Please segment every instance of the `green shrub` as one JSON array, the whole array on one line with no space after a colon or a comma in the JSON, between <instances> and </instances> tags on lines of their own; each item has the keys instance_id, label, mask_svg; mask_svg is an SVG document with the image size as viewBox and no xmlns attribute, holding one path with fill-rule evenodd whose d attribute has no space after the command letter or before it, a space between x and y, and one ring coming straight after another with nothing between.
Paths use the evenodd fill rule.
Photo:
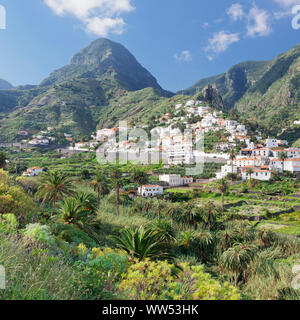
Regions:
<instances>
[{"instance_id":1,"label":"green shrub","mask_svg":"<svg viewBox=\"0 0 300 320\"><path fill-rule=\"evenodd\" d=\"M80 271L85 290L85 299L109 299L116 298L116 294L118 293L118 285L121 279L121 276L126 273L128 264L128 257L117 251L107 248L106 249L94 248L92 250L88 250L83 243L78 246L79 256L81 260L76 263L76 268Z\"/></svg>"},{"instance_id":2,"label":"green shrub","mask_svg":"<svg viewBox=\"0 0 300 320\"><path fill-rule=\"evenodd\" d=\"M0 215L0 233L11 233L16 231L18 227L18 223L16 219L15 215L11 214L2 214L4 215Z\"/></svg>"},{"instance_id":3,"label":"green shrub","mask_svg":"<svg viewBox=\"0 0 300 320\"><path fill-rule=\"evenodd\" d=\"M204 272L202 266L191 266L186 263L182 263L179 270L176 266L165 261L153 262L148 260L131 265L127 274L123 279L119 287L129 298L140 300L236 300L240 298L238 290L227 283L222 284L217 281L212 279L210 275Z\"/></svg>"},{"instance_id":4,"label":"green shrub","mask_svg":"<svg viewBox=\"0 0 300 320\"><path fill-rule=\"evenodd\" d=\"M23 231L24 236L34 240L42 241L44 243L51 246L55 245L55 241L54 237L51 234L50 227L45 225L42 225L38 223L34 223L36 224L31 224L27 225L25 229Z\"/></svg>"}]
</instances>

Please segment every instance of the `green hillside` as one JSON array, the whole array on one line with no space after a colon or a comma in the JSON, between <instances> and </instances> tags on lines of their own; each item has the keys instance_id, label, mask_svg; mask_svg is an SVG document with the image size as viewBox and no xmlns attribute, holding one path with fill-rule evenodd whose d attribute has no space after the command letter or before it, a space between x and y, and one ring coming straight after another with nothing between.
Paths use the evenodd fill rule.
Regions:
<instances>
[{"instance_id":1,"label":"green hillside","mask_svg":"<svg viewBox=\"0 0 300 320\"><path fill-rule=\"evenodd\" d=\"M55 71L38 86L29 86L21 87L11 90L0 90L0 141L11 141L16 139L19 130L41 130L51 126L59 130L72 133L77 137L93 133L97 128L116 124L121 119L131 118L131 120L140 121L146 116L158 110L158 115L163 113L159 110L164 101L168 101L173 94L162 89L150 72L143 68L129 51L121 45L105 39L98 39L89 46L73 56L69 65Z\"/></svg>"},{"instance_id":2,"label":"green hillside","mask_svg":"<svg viewBox=\"0 0 300 320\"><path fill-rule=\"evenodd\" d=\"M287 52L279 55L274 60L257 62L253 61L244 62L233 67L223 74L209 78L201 80L190 88L184 91L185 94L192 94L210 84L215 85L222 96L227 109L233 109L243 118L255 123L272 135L280 135L284 138L288 138L291 142L295 142L300 136L299 127L294 127L294 121L300 119L300 91L299 87L300 83L300 45L298 45Z\"/></svg>"}]
</instances>

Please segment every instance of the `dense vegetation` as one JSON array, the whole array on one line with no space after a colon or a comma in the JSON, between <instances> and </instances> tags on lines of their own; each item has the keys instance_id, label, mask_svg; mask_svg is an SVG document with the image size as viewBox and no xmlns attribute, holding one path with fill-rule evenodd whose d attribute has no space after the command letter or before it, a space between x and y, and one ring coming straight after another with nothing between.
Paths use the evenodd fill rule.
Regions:
<instances>
[{"instance_id":1,"label":"dense vegetation","mask_svg":"<svg viewBox=\"0 0 300 320\"><path fill-rule=\"evenodd\" d=\"M102 167L89 178L80 175L72 176L51 169L38 178L14 178L5 171L0 171L1 214L0 219L0 263L6 267L8 289L0 292L1 299L197 299L201 300L240 299L300 299L299 291L291 289L292 268L299 258L300 241L293 236L287 237L262 227L261 223L251 222L243 217L244 213L235 210L235 202L250 198L248 193L262 187L253 182L245 186L231 185L227 180L207 188L197 187L185 194L184 201L179 190L168 192L160 199L131 198L131 192L122 187L131 183L139 185L147 182L149 178L144 168L131 166L116 167ZM274 186L277 186L276 195L283 193L285 183L291 184L290 177L263 185L265 194L273 194ZM266 223L276 223L271 212L261 210L261 214L266 216ZM299 191L299 181L295 180L290 189L290 193ZM298 221L298 215L294 213L289 222Z\"/></svg>"}]
</instances>

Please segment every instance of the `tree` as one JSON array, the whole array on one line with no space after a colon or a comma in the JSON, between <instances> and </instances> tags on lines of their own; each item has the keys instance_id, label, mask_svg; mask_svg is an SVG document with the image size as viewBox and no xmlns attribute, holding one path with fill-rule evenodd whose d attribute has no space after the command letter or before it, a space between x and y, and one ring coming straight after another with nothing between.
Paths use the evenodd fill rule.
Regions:
<instances>
[{"instance_id":1,"label":"tree","mask_svg":"<svg viewBox=\"0 0 300 320\"><path fill-rule=\"evenodd\" d=\"M97 200L94 194L90 193L81 192L81 193L76 194L74 199L79 207L80 207L86 212L90 215L94 215L96 213L97 207Z\"/></svg>"},{"instance_id":2,"label":"tree","mask_svg":"<svg viewBox=\"0 0 300 320\"><path fill-rule=\"evenodd\" d=\"M230 151L229 157L230 157L232 168L232 174L233 172L234 161L236 158L236 153L234 149L232 148Z\"/></svg>"},{"instance_id":3,"label":"tree","mask_svg":"<svg viewBox=\"0 0 300 320\"><path fill-rule=\"evenodd\" d=\"M68 198L63 201L63 202L59 210L62 219L65 223L72 224L76 224L83 219L83 218L86 214L87 211L85 211L83 206L78 203L77 199L72 198Z\"/></svg>"},{"instance_id":4,"label":"tree","mask_svg":"<svg viewBox=\"0 0 300 320\"><path fill-rule=\"evenodd\" d=\"M109 175L112 182L113 188L115 189L116 193L116 212L118 216L119 214L120 196L120 188L122 188L126 183L126 179L124 178L123 177L122 171L117 167L113 167L111 170L110 175Z\"/></svg>"},{"instance_id":5,"label":"tree","mask_svg":"<svg viewBox=\"0 0 300 320\"><path fill-rule=\"evenodd\" d=\"M241 272L245 271L250 263L255 259L256 253L257 248L255 246L251 245L239 244L237 244L230 248L226 251L225 251L221 257L221 261L224 267L232 271L233 271L235 284L237 286L239 278Z\"/></svg>"},{"instance_id":6,"label":"tree","mask_svg":"<svg viewBox=\"0 0 300 320\"><path fill-rule=\"evenodd\" d=\"M170 259L173 257L164 250L165 246L165 239L159 231L152 230L151 228L144 229L143 227L138 228L134 227L126 228L121 230L119 236L111 236L110 238L115 244L119 248L124 251L134 259L141 261L148 258L152 260L156 260L161 258Z\"/></svg>"},{"instance_id":7,"label":"tree","mask_svg":"<svg viewBox=\"0 0 300 320\"><path fill-rule=\"evenodd\" d=\"M246 172L247 176L249 177L250 185L251 187L252 185L252 176L254 172L255 171L251 168L248 168Z\"/></svg>"},{"instance_id":8,"label":"tree","mask_svg":"<svg viewBox=\"0 0 300 320\"><path fill-rule=\"evenodd\" d=\"M217 221L218 213L219 215L219 209L211 202L207 202L201 209L201 218L203 222L205 228L206 228L210 231L215 225Z\"/></svg>"},{"instance_id":9,"label":"tree","mask_svg":"<svg viewBox=\"0 0 300 320\"><path fill-rule=\"evenodd\" d=\"M154 209L157 214L159 219L161 218L161 215L164 209L166 209L166 202L162 200L158 199L154 199L152 202L152 205Z\"/></svg>"},{"instance_id":10,"label":"tree","mask_svg":"<svg viewBox=\"0 0 300 320\"><path fill-rule=\"evenodd\" d=\"M172 244L176 239L176 234L174 229L169 221L164 219L163 220L159 219L157 219L152 223L151 228L154 232L159 234L160 235L162 240L167 244L165 245Z\"/></svg>"},{"instance_id":11,"label":"tree","mask_svg":"<svg viewBox=\"0 0 300 320\"><path fill-rule=\"evenodd\" d=\"M279 159L281 160L282 164L282 170L284 173L285 165L285 160L288 158L286 153L285 152L281 152L279 155Z\"/></svg>"},{"instance_id":12,"label":"tree","mask_svg":"<svg viewBox=\"0 0 300 320\"><path fill-rule=\"evenodd\" d=\"M6 165L6 154L4 152L0 152L0 169L3 169Z\"/></svg>"},{"instance_id":13,"label":"tree","mask_svg":"<svg viewBox=\"0 0 300 320\"><path fill-rule=\"evenodd\" d=\"M147 184L149 181L149 179L147 173L141 168L136 166L136 167L133 168L131 174L131 181L135 184L139 185L139 186Z\"/></svg>"},{"instance_id":14,"label":"tree","mask_svg":"<svg viewBox=\"0 0 300 320\"><path fill-rule=\"evenodd\" d=\"M228 192L230 187L229 186L228 182L224 179L222 179L218 182L217 189L220 191L222 195L222 212L224 215L224 202L226 193Z\"/></svg>"},{"instance_id":15,"label":"tree","mask_svg":"<svg viewBox=\"0 0 300 320\"><path fill-rule=\"evenodd\" d=\"M92 183L94 191L97 193L97 197L98 209L100 206L100 198L104 196L109 193L108 179L106 177L103 173L99 173L93 181Z\"/></svg>"},{"instance_id":16,"label":"tree","mask_svg":"<svg viewBox=\"0 0 300 320\"><path fill-rule=\"evenodd\" d=\"M207 253L209 253L210 246L213 244L214 240L214 238L213 233L207 230L200 230L200 231L197 235L197 248L199 249L202 259L207 259Z\"/></svg>"},{"instance_id":17,"label":"tree","mask_svg":"<svg viewBox=\"0 0 300 320\"><path fill-rule=\"evenodd\" d=\"M83 171L82 169L81 175L82 179L87 180L89 180L91 178L90 173L88 170L84 169Z\"/></svg>"},{"instance_id":18,"label":"tree","mask_svg":"<svg viewBox=\"0 0 300 320\"><path fill-rule=\"evenodd\" d=\"M42 199L43 203L48 202L52 202L54 211L56 207L57 201L62 200L66 196L73 195L73 190L72 181L69 177L64 174L57 171L50 171L42 175L38 189L37 196L40 199Z\"/></svg>"}]
</instances>

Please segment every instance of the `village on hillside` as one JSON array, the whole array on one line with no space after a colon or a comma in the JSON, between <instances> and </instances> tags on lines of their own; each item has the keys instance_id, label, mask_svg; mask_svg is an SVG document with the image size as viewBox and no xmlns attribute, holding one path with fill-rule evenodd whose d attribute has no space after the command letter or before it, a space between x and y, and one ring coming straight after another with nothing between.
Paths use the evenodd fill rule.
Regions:
<instances>
[{"instance_id":1,"label":"village on hillside","mask_svg":"<svg viewBox=\"0 0 300 320\"><path fill-rule=\"evenodd\" d=\"M176 104L173 111L165 114L159 119L159 126L151 130L151 139L145 131L141 133L139 128L135 127L130 129L125 127L105 128L97 131L90 142L75 142L71 134L63 133L67 143L72 144L67 148L71 152L96 152L104 162L113 162L116 158L124 163L130 162L145 165L157 163L161 161L166 169L176 166L191 166L198 163L211 162L223 163L222 167L211 180L220 180L230 175L235 175L244 181L251 180L270 181L273 175L277 173L288 172L300 176L300 148L291 148L287 141L271 138L264 139L259 131L254 135L250 135L245 125L231 119L220 110L216 110L202 101L189 100L184 104ZM154 197L162 195L165 187L177 187L190 185L198 181L195 177L164 173L159 176L159 184L141 186L138 190L139 196ZM44 131L40 132L28 140L22 140L30 146L47 146L55 142L56 138L51 134L53 128L49 127ZM206 134L217 134L221 137L220 141L214 144L213 149L208 152L205 149ZM36 176L44 171L39 167L32 167L23 172L23 176ZM199 150L196 146L200 139L204 140ZM19 131L19 135L28 136L28 131ZM141 125L142 129L147 129L148 125Z\"/></svg>"},{"instance_id":2,"label":"village on hillside","mask_svg":"<svg viewBox=\"0 0 300 320\"><path fill-rule=\"evenodd\" d=\"M97 131L90 142L84 142L74 143L70 150L96 152L105 156L105 161L113 161L116 157L125 162L130 161L142 164L148 164L154 161L162 161L165 167L191 165L204 161L220 161L224 163L221 169L212 180L219 180L224 178L229 174L234 174L241 177L243 181L250 179L265 181L269 181L275 173L289 172L293 174L300 174L300 148L291 148L287 141L270 138L263 140L261 132L257 132L254 136L249 134L246 126L235 120L224 119L222 111L217 111L200 101L189 100L186 104L177 104L173 113L167 113L159 119L160 126L151 130L151 139L147 136L138 136L137 128L128 129L124 127L114 128L105 128ZM213 152L205 152L204 148L197 150L197 137L211 133L222 133L222 141L215 144ZM178 175L164 174L158 179L172 187L187 185L196 181L193 177L182 177ZM156 185L141 188L139 193L143 195L155 195L162 194L163 188ZM117 141L118 136L125 132L125 138ZM131 132L127 138L128 130L135 132L136 136L132 137ZM186 135L184 130L189 130L193 135ZM146 124L141 128L147 128Z\"/></svg>"}]
</instances>

